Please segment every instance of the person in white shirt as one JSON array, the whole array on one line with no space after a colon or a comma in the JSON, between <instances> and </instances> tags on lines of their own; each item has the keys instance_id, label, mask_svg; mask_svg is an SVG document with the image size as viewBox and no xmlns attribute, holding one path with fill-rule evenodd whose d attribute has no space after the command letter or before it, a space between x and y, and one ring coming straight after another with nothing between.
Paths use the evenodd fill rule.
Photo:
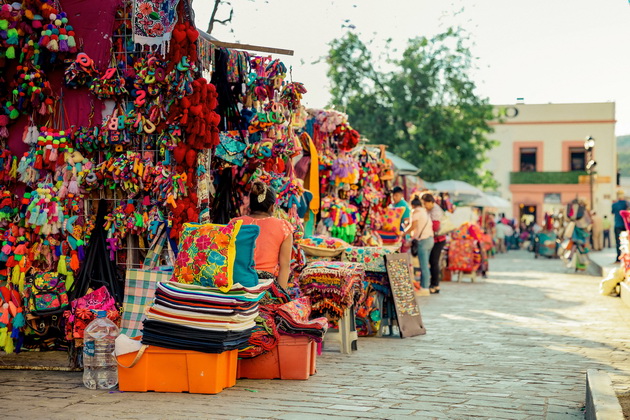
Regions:
<instances>
[{"instance_id":1,"label":"person in white shirt","mask_svg":"<svg viewBox=\"0 0 630 420\"><path fill-rule=\"evenodd\" d=\"M411 223L406 230L410 235L412 239L417 239L417 245L418 255L421 272L421 286L428 294L430 281L430 268L429 257L434 244L434 238L433 225L430 217L427 211L423 206L422 201L418 198L414 198L411 204L413 208L411 219Z\"/></svg>"},{"instance_id":2,"label":"person in white shirt","mask_svg":"<svg viewBox=\"0 0 630 420\"><path fill-rule=\"evenodd\" d=\"M511 226L508 225L504 219L500 219L496 227L497 250L499 253L503 253L507 252L507 248L506 243L507 243L507 239L513 236L514 232Z\"/></svg>"}]
</instances>

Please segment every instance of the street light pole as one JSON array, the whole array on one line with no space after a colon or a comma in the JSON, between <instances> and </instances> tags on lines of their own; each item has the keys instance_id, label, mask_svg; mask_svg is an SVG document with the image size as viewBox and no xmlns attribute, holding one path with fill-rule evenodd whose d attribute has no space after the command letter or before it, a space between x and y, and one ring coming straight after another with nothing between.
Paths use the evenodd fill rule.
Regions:
<instances>
[{"instance_id":1,"label":"street light pole","mask_svg":"<svg viewBox=\"0 0 630 420\"><path fill-rule=\"evenodd\" d=\"M594 174L596 163L593 158L594 156L595 139L589 135L584 142L584 146L586 153L585 159L586 163L586 170L589 176L590 207L590 211L594 211L594 195L593 190Z\"/></svg>"}]
</instances>

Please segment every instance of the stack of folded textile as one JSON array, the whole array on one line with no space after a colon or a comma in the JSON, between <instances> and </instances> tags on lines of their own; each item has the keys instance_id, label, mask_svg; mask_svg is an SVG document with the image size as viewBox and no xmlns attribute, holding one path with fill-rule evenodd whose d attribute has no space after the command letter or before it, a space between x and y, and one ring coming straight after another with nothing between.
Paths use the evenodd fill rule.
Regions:
<instances>
[{"instance_id":1,"label":"stack of folded textile","mask_svg":"<svg viewBox=\"0 0 630 420\"><path fill-rule=\"evenodd\" d=\"M300 287L304 295L310 299L313 315L326 317L330 321L337 321L342 317L345 310L362 300L364 290L362 282L364 271L362 264L345 262L329 262L319 261L310 264L303 270L300 276Z\"/></svg>"},{"instance_id":2,"label":"stack of folded textile","mask_svg":"<svg viewBox=\"0 0 630 420\"><path fill-rule=\"evenodd\" d=\"M328 320L322 317L310 320L311 306L308 298L301 297L291 301L290 295L273 283L260 302L260 313L248 343L239 349L239 358L252 358L272 350L277 346L281 335L299 336L308 337L320 343L328 327Z\"/></svg>"},{"instance_id":3,"label":"stack of folded textile","mask_svg":"<svg viewBox=\"0 0 630 420\"><path fill-rule=\"evenodd\" d=\"M209 353L219 353L240 348L248 341L256 324L255 320L259 315L259 301L270 284L269 280L259 283L255 288L247 288L237 283L226 293L217 288L185 284L169 283L158 283L153 304L149 309L144 323L142 343L145 344L174 349L191 350Z\"/></svg>"},{"instance_id":4,"label":"stack of folded textile","mask_svg":"<svg viewBox=\"0 0 630 420\"><path fill-rule=\"evenodd\" d=\"M276 313L276 324L279 331L282 335L301 336L305 336L313 339L318 342L321 342L328 327L328 320L322 317L309 320L311 312L311 306L308 298L301 298L284 304L277 308Z\"/></svg>"}]
</instances>

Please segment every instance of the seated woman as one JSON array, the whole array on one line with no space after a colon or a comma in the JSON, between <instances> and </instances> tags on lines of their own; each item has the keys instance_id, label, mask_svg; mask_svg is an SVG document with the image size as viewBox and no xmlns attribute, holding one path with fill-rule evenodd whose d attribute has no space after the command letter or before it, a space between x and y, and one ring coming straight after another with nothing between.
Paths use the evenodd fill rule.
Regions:
<instances>
[{"instance_id":1,"label":"seated woman","mask_svg":"<svg viewBox=\"0 0 630 420\"><path fill-rule=\"evenodd\" d=\"M260 227L260 234L256 242L254 257L256 270L270 273L275 276L279 285L283 288L287 287L290 275L290 267L293 242L293 227L289 222L272 216L276 201L276 194L273 189L261 182L256 182L252 185L249 197L249 215L240 217L233 220L242 220L245 225L256 225Z\"/></svg>"}]
</instances>

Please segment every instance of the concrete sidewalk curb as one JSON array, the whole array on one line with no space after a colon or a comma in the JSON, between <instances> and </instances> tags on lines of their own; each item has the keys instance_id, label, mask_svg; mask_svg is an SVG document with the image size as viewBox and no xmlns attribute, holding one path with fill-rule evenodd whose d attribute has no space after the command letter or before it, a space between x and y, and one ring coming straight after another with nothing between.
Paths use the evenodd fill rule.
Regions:
<instances>
[{"instance_id":1,"label":"concrete sidewalk curb","mask_svg":"<svg viewBox=\"0 0 630 420\"><path fill-rule=\"evenodd\" d=\"M587 274L598 277L604 277L604 271L603 267L598 264L597 262L592 259L590 259L590 263L587 269Z\"/></svg>"},{"instance_id":2,"label":"concrete sidewalk curb","mask_svg":"<svg viewBox=\"0 0 630 420\"><path fill-rule=\"evenodd\" d=\"M624 418L621 406L613 387L612 382L608 374L600 370L589 369L587 372L585 420L623 420Z\"/></svg>"}]
</instances>

